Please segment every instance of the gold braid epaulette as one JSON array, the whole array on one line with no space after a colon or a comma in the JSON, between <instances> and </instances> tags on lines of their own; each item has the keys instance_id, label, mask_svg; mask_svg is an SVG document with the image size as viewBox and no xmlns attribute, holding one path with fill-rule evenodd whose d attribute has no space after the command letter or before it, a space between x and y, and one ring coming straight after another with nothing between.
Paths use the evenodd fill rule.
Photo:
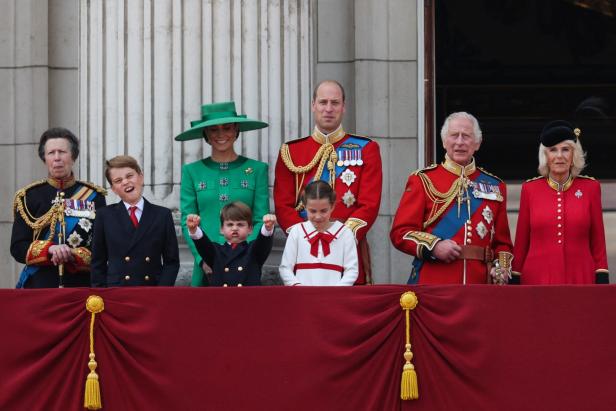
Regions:
<instances>
[{"instance_id":1,"label":"gold braid epaulette","mask_svg":"<svg viewBox=\"0 0 616 411\"><path fill-rule=\"evenodd\" d=\"M486 174L496 179L501 182L503 182L503 180L499 177L487 171L484 168L480 167L476 167L480 170L485 174Z\"/></svg>"},{"instance_id":2,"label":"gold braid epaulette","mask_svg":"<svg viewBox=\"0 0 616 411\"><path fill-rule=\"evenodd\" d=\"M77 182L81 184L82 184L92 189L105 196L107 195L107 190L104 188L95 184L91 183L92 182L82 181L81 180Z\"/></svg>"},{"instance_id":3,"label":"gold braid epaulette","mask_svg":"<svg viewBox=\"0 0 616 411\"><path fill-rule=\"evenodd\" d=\"M526 180L525 182L531 182L539 179L543 179L546 177L541 176L537 176Z\"/></svg>"},{"instance_id":4,"label":"gold braid epaulette","mask_svg":"<svg viewBox=\"0 0 616 411\"><path fill-rule=\"evenodd\" d=\"M583 179L597 180L594 177L586 175L579 175L576 177L585 178Z\"/></svg>"},{"instance_id":5,"label":"gold braid epaulette","mask_svg":"<svg viewBox=\"0 0 616 411\"><path fill-rule=\"evenodd\" d=\"M48 226L50 227L50 232L47 239L48 240L52 239L55 233L55 228L58 217L58 208L62 206L59 204L53 204L51 208L44 214L40 217L37 218L32 215L27 208L25 198L27 190L47 182L47 180L43 179L34 182L22 188L16 192L13 205L14 217L16 212L18 212L24 221L33 231L33 240L37 239L43 229Z\"/></svg>"}]
</instances>

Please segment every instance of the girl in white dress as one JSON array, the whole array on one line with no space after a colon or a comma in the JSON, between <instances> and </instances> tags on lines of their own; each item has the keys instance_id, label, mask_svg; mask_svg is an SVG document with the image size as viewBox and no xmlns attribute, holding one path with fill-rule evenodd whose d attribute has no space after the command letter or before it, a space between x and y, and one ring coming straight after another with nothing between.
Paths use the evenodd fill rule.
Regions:
<instances>
[{"instance_id":1,"label":"girl in white dress","mask_svg":"<svg viewBox=\"0 0 616 411\"><path fill-rule=\"evenodd\" d=\"M329 220L334 209L336 194L329 184L320 180L312 182L306 186L301 200L305 206L308 221L299 223L290 228L279 271L284 284L289 286L298 285L326 286L331 285L349 286L353 285L358 275L358 260L357 249L354 235L342 222Z\"/></svg>"}]
</instances>

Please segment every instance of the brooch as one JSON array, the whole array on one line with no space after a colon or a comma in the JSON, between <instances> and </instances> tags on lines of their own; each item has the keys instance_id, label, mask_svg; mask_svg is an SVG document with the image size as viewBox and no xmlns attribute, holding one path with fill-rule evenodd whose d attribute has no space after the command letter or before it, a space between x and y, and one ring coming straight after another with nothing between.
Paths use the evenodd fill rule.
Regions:
<instances>
[{"instance_id":1,"label":"brooch","mask_svg":"<svg viewBox=\"0 0 616 411\"><path fill-rule=\"evenodd\" d=\"M354 172L348 168L340 175L340 179L348 186L349 186L356 180L356 176Z\"/></svg>"},{"instance_id":2,"label":"brooch","mask_svg":"<svg viewBox=\"0 0 616 411\"><path fill-rule=\"evenodd\" d=\"M575 193L574 195L579 199L581 198L583 194L579 188Z\"/></svg>"},{"instance_id":3,"label":"brooch","mask_svg":"<svg viewBox=\"0 0 616 411\"><path fill-rule=\"evenodd\" d=\"M249 168L245 169L245 174L251 174L253 173L253 169L251 167L247 167Z\"/></svg>"},{"instance_id":4,"label":"brooch","mask_svg":"<svg viewBox=\"0 0 616 411\"><path fill-rule=\"evenodd\" d=\"M491 209L486 205L482 212L482 215L487 223L489 224L492 222L493 218L493 213Z\"/></svg>"},{"instance_id":5,"label":"brooch","mask_svg":"<svg viewBox=\"0 0 616 411\"><path fill-rule=\"evenodd\" d=\"M485 225L481 221L477 224L476 229L476 231L480 238L483 239L486 235L488 231Z\"/></svg>"},{"instance_id":6,"label":"brooch","mask_svg":"<svg viewBox=\"0 0 616 411\"><path fill-rule=\"evenodd\" d=\"M356 200L354 194L349 190L343 195L342 199L343 205L344 203L347 207L351 207L354 204Z\"/></svg>"}]
</instances>

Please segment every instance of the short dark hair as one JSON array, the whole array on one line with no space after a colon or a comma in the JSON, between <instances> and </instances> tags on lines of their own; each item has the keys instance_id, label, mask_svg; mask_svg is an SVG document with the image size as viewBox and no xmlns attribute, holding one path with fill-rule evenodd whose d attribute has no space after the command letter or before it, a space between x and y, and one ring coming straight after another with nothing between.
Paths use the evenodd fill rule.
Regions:
<instances>
[{"instance_id":1,"label":"short dark hair","mask_svg":"<svg viewBox=\"0 0 616 411\"><path fill-rule=\"evenodd\" d=\"M130 156L126 155L120 155L114 157L111 159L106 161L105 166L105 176L110 185L112 182L110 176L110 170L113 168L123 168L127 167L135 170L138 174L142 174L142 171L136 159Z\"/></svg>"},{"instance_id":2,"label":"short dark hair","mask_svg":"<svg viewBox=\"0 0 616 411\"><path fill-rule=\"evenodd\" d=\"M39 141L38 150L38 154L41 160L45 163L45 145L47 141L51 139L62 138L68 140L70 144L71 148L71 156L74 162L78 158L79 152L79 141L75 135L69 130L65 128L59 127L55 127L47 130L42 134Z\"/></svg>"},{"instance_id":3,"label":"short dark hair","mask_svg":"<svg viewBox=\"0 0 616 411\"><path fill-rule=\"evenodd\" d=\"M236 201L227 204L221 209L220 218L221 227L225 221L246 221L250 227L253 227L253 219L252 212L251 208L244 203L240 201Z\"/></svg>"},{"instance_id":4,"label":"short dark hair","mask_svg":"<svg viewBox=\"0 0 616 411\"><path fill-rule=\"evenodd\" d=\"M317 92L320 86L326 83L329 83L337 85L340 89L342 94L342 99L344 103L345 101L345 91L343 86L338 81L329 79L328 79L318 82L317 85L314 87L313 92L312 100L313 102L316 100Z\"/></svg>"},{"instance_id":5,"label":"short dark hair","mask_svg":"<svg viewBox=\"0 0 616 411\"><path fill-rule=\"evenodd\" d=\"M305 188L302 195L302 201L305 206L308 200L312 200L327 199L331 205L335 204L336 198L336 194L332 187L326 182L322 180L315 180L308 184Z\"/></svg>"}]
</instances>

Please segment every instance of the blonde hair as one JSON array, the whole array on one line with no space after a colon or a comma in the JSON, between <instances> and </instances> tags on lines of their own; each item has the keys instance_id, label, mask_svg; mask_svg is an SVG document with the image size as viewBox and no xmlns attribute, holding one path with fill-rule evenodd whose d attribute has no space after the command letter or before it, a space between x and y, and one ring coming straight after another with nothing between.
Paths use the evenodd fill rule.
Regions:
<instances>
[{"instance_id":1,"label":"blonde hair","mask_svg":"<svg viewBox=\"0 0 616 411\"><path fill-rule=\"evenodd\" d=\"M577 177L585 167L586 163L585 159L586 153L584 152L579 139L575 141L571 140L564 140L563 142L573 149L573 159L570 171L573 178ZM541 176L547 177L549 173L549 170L546 152L549 148L540 143L538 155L539 162L538 171Z\"/></svg>"}]
</instances>

